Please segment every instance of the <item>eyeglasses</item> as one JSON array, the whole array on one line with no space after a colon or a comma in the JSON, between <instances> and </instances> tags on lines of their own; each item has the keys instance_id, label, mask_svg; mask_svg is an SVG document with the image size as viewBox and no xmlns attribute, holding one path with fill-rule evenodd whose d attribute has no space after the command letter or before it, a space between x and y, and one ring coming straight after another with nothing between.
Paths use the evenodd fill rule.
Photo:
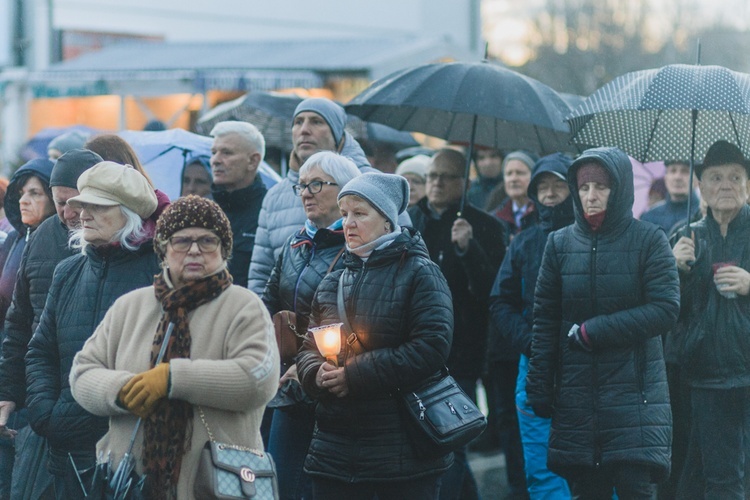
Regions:
<instances>
[{"instance_id":1,"label":"eyeglasses","mask_svg":"<svg viewBox=\"0 0 750 500\"><path fill-rule=\"evenodd\" d=\"M428 181L432 182L443 181L451 181L461 179L465 176L462 175L448 174L428 173L426 177Z\"/></svg>"},{"instance_id":2,"label":"eyeglasses","mask_svg":"<svg viewBox=\"0 0 750 500\"><path fill-rule=\"evenodd\" d=\"M316 194L322 191L323 185L338 186L338 184L334 182L326 181L313 181L307 184L296 184L292 186L293 190L296 196L301 196L304 190L307 189L310 194Z\"/></svg>"},{"instance_id":3,"label":"eyeglasses","mask_svg":"<svg viewBox=\"0 0 750 500\"><path fill-rule=\"evenodd\" d=\"M216 251L220 243L220 238L206 235L196 239L185 237L174 237L169 238L169 242L171 245L173 250L180 253L188 252L194 243L197 243L198 247L201 252L210 253Z\"/></svg>"}]
</instances>

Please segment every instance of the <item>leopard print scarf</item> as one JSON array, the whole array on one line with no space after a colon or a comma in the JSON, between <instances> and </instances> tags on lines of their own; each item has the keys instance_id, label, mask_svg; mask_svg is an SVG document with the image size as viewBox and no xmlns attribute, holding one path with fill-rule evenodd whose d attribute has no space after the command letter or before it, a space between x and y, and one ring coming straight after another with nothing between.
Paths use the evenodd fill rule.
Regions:
<instances>
[{"instance_id":1,"label":"leopard print scarf","mask_svg":"<svg viewBox=\"0 0 750 500\"><path fill-rule=\"evenodd\" d=\"M143 468L148 480L149 498L176 498L176 490L183 454L188 451L192 433L193 409L187 401L163 399L157 405L153 413L144 422ZM232 277L226 269L217 273L189 283L179 288L171 288L165 279L163 273L155 276L154 283L155 295L162 305L163 313L153 341L151 355L151 367L155 365L169 323L175 323L164 358L164 362L177 358L190 358L191 340L187 313L217 297L232 284Z\"/></svg>"}]
</instances>

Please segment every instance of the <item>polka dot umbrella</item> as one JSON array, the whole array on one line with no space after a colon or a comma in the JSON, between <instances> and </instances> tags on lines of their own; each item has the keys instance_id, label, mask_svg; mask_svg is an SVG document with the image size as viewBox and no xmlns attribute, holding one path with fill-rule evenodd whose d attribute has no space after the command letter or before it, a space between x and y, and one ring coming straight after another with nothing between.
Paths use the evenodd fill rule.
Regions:
<instances>
[{"instance_id":1,"label":"polka dot umbrella","mask_svg":"<svg viewBox=\"0 0 750 500\"><path fill-rule=\"evenodd\" d=\"M696 162L701 162L710 146L718 140L725 140L737 145L746 157L750 157L750 75L735 72L723 67L677 64L655 69L632 72L619 76L593 93L566 118L571 127L572 142L585 147L596 146L616 146L641 162L668 160L688 160L692 171ZM692 191L692 174L690 180Z\"/></svg>"}]
</instances>

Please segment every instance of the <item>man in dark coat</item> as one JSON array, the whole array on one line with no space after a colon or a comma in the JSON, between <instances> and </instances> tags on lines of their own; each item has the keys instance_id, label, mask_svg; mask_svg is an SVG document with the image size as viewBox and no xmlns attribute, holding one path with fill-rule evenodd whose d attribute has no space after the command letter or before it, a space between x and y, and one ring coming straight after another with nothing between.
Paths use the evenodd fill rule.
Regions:
<instances>
[{"instance_id":1,"label":"man in dark coat","mask_svg":"<svg viewBox=\"0 0 750 500\"><path fill-rule=\"evenodd\" d=\"M56 264L75 253L68 246L68 231L78 228L80 211L66 204L68 199L79 194L75 185L81 173L102 160L100 156L88 150L76 149L67 152L57 159L50 178L50 186L57 215L48 218L31 234L24 250L10 306L5 319L3 343L0 353L0 425L5 425L7 417L3 414L6 408L23 408L26 394L25 364L24 359L29 341L39 322ZM18 469L14 475L12 497L18 498L24 495L18 489L34 490L33 497L40 493L51 481L47 474L45 465L34 463L36 478L35 485L26 484L26 478L33 478L28 469ZM33 465L23 461L31 457L18 456L21 450L26 449L28 455L33 446L23 446L28 439L42 441L28 426L24 426L15 438L17 466Z\"/></svg>"},{"instance_id":2,"label":"man in dark coat","mask_svg":"<svg viewBox=\"0 0 750 500\"><path fill-rule=\"evenodd\" d=\"M229 218L234 238L232 259L228 262L228 268L235 284L246 288L248 280L248 272L253 251L261 204L267 190L261 179L257 174L257 170L265 155L265 141L262 135L254 125L244 122L229 121L217 123L211 131L214 141L212 146L211 166L213 178L212 196Z\"/></svg>"},{"instance_id":3,"label":"man in dark coat","mask_svg":"<svg viewBox=\"0 0 750 500\"><path fill-rule=\"evenodd\" d=\"M566 478L575 498L611 498L614 491L621 498L650 498L656 490L653 483L663 480L670 473L671 415L661 336L674 326L679 310L679 280L666 235L659 227L632 218L634 194L632 166L626 154L617 148L597 148L588 150L571 165L567 177L574 204L575 223L550 234L544 252L535 292L533 335L526 396L536 415L552 419L548 457L548 468Z\"/></svg>"},{"instance_id":4,"label":"man in dark coat","mask_svg":"<svg viewBox=\"0 0 750 500\"><path fill-rule=\"evenodd\" d=\"M415 228L422 234L432 260L439 266L446 278L452 295L454 315L454 325L453 343L447 365L452 375L469 395L474 396L477 382L484 364L489 311L488 299L493 279L502 260L505 250L502 225L495 219L467 202L459 218L458 209L465 186L464 172L465 158L460 152L450 149L443 149L434 155L427 171L426 197L408 210ZM473 483L473 478L468 468L464 449L456 452L456 462L443 478L440 498L457 498L464 476Z\"/></svg>"},{"instance_id":5,"label":"man in dark coat","mask_svg":"<svg viewBox=\"0 0 750 500\"><path fill-rule=\"evenodd\" d=\"M677 241L673 250L679 272L682 293L681 322L688 326L674 340L678 343L684 366L689 366L691 411L691 449L697 447L700 451L705 483L704 498L745 499L748 492L743 485L744 464L750 452L750 441L746 437L750 431L750 292L750 240L750 208L747 204L750 164L738 147L725 141L718 141L709 148L703 163L696 168L701 194L709 208L706 217L690 226L690 237L684 236Z\"/></svg>"},{"instance_id":6,"label":"man in dark coat","mask_svg":"<svg viewBox=\"0 0 750 500\"><path fill-rule=\"evenodd\" d=\"M698 196L694 193L689 193L690 165L685 161L665 161L666 171L664 179L667 195L666 199L656 204L640 216L641 220L653 223L663 228L669 234L677 227L686 223L688 217L687 212L688 199L691 198L691 216L697 213L700 209Z\"/></svg>"},{"instance_id":7,"label":"man in dark coat","mask_svg":"<svg viewBox=\"0 0 750 500\"><path fill-rule=\"evenodd\" d=\"M491 328L488 354L491 358L497 346L502 346L521 356L519 362L513 371L504 375L517 381L515 388L515 405L511 405L512 415L505 415L504 422L512 439L516 437L520 427L520 439L523 444L523 456L520 462L521 474L525 471L528 493L533 498L554 498L563 500L571 496L566 482L547 468L547 451L551 419L536 416L526 400L526 381L532 338L534 291L542 258L548 235L553 231L572 224L574 220L572 200L566 177L571 160L561 153L542 157L536 164L528 189L529 198L534 202L539 219L538 223L522 231L512 240L496 278L490 297ZM511 478L512 446L505 449L509 485L523 483L517 478ZM502 396L512 402L514 398L512 394ZM497 370L491 363L490 371Z\"/></svg>"}]
</instances>

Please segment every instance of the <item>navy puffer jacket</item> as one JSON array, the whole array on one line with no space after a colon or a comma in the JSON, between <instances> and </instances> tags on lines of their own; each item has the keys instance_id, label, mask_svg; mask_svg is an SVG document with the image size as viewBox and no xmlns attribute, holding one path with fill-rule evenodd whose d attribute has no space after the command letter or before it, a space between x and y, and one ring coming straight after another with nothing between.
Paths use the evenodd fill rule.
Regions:
<instances>
[{"instance_id":1,"label":"navy puffer jacket","mask_svg":"<svg viewBox=\"0 0 750 500\"><path fill-rule=\"evenodd\" d=\"M344 366L350 394L340 399L320 390L315 383L316 373L323 362L312 336L308 335L297 359L299 378L307 394L317 399L316 427L304 468L309 474L349 482L403 480L440 473L451 464L452 455L431 459L417 459L406 434L406 423L394 394L398 388L412 386L437 374L448 358L452 338L453 316L450 293L445 278L430 258L420 235L406 228L388 247L373 252L366 262L347 252L345 259L346 269L332 272L321 283L314 297L311 326L340 322L337 305L337 286L343 272L344 300L348 318L364 348L360 354L345 346L339 356L339 365Z\"/></svg>"},{"instance_id":2,"label":"navy puffer jacket","mask_svg":"<svg viewBox=\"0 0 750 500\"><path fill-rule=\"evenodd\" d=\"M68 378L74 356L93 333L109 308L117 298L135 289L151 285L160 268L151 241L146 241L136 252L128 251L119 246L102 249L87 247L85 252L64 260L55 269L47 301L37 329L31 339L26 357L27 403L30 424L35 432L46 438L51 450L66 458L68 453L90 452L94 456L96 443L108 430L108 419L94 416L83 409L72 397ZM62 465L49 463L51 467Z\"/></svg>"},{"instance_id":3,"label":"navy puffer jacket","mask_svg":"<svg viewBox=\"0 0 750 500\"><path fill-rule=\"evenodd\" d=\"M532 349L527 385L527 395L530 405L553 404L554 408L547 463L551 470L563 476L580 466L593 467L624 463L651 466L654 480L664 479L670 471L671 415L661 336L674 325L679 311L679 285L676 266L665 233L655 225L635 220L632 216L633 192L632 168L628 157L617 148L598 148L586 151L569 169L568 180L574 203L576 223L554 232L549 236L536 286ZM578 167L589 162L598 163L608 171L612 182L605 218L599 232L593 233L584 217L576 180ZM590 353L568 342L567 334L573 324L584 324L593 349Z\"/></svg>"}]
</instances>

